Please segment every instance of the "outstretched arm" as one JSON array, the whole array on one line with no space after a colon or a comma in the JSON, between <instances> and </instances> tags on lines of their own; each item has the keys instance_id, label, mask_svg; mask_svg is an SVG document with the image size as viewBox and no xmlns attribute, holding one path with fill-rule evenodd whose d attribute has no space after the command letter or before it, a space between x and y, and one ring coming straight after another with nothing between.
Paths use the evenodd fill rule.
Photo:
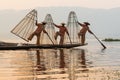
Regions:
<instances>
[{"instance_id":1,"label":"outstretched arm","mask_svg":"<svg viewBox=\"0 0 120 80\"><path fill-rule=\"evenodd\" d=\"M83 26L83 24L77 21L77 23L81 26Z\"/></svg>"},{"instance_id":2,"label":"outstretched arm","mask_svg":"<svg viewBox=\"0 0 120 80\"><path fill-rule=\"evenodd\" d=\"M94 33L88 28L88 32L92 34Z\"/></svg>"},{"instance_id":3,"label":"outstretched arm","mask_svg":"<svg viewBox=\"0 0 120 80\"><path fill-rule=\"evenodd\" d=\"M43 32L47 34L48 34L46 30L44 28Z\"/></svg>"},{"instance_id":4,"label":"outstretched arm","mask_svg":"<svg viewBox=\"0 0 120 80\"><path fill-rule=\"evenodd\" d=\"M66 32L69 37L69 33L66 27Z\"/></svg>"},{"instance_id":5,"label":"outstretched arm","mask_svg":"<svg viewBox=\"0 0 120 80\"><path fill-rule=\"evenodd\" d=\"M54 26L58 28L61 28L59 26L54 23L53 24Z\"/></svg>"}]
</instances>

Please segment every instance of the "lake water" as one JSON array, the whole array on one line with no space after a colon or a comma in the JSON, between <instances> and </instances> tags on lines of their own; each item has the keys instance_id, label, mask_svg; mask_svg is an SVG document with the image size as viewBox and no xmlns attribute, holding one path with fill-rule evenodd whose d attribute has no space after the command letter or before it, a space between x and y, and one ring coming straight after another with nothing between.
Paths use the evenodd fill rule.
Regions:
<instances>
[{"instance_id":1,"label":"lake water","mask_svg":"<svg viewBox=\"0 0 120 80\"><path fill-rule=\"evenodd\" d=\"M13 50L5 51L0 51L0 80L120 80L120 42L104 42L104 43L107 47L107 49L103 50L101 44L97 41L93 41L91 40L87 42L89 43L87 46L69 49L56 49L34 50L25 51L25 50L19 50L11 51Z\"/></svg>"}]
</instances>

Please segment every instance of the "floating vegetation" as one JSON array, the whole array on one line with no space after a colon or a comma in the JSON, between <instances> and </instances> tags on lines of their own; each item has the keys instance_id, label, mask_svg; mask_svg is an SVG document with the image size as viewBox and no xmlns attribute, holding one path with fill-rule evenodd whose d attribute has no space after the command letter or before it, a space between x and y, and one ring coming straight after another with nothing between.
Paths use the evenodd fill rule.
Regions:
<instances>
[{"instance_id":1,"label":"floating vegetation","mask_svg":"<svg viewBox=\"0 0 120 80\"><path fill-rule=\"evenodd\" d=\"M101 41L120 41L120 39L116 39L110 38L106 38L103 40Z\"/></svg>"}]
</instances>

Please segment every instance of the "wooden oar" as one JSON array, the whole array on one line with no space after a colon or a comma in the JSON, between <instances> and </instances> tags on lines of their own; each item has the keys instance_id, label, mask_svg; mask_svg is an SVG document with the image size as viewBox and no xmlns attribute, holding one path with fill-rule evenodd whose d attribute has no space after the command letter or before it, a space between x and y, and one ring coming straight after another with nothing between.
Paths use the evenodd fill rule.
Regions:
<instances>
[{"instance_id":1,"label":"wooden oar","mask_svg":"<svg viewBox=\"0 0 120 80\"><path fill-rule=\"evenodd\" d=\"M72 43L70 36L68 35L71 45Z\"/></svg>"},{"instance_id":2,"label":"wooden oar","mask_svg":"<svg viewBox=\"0 0 120 80\"><path fill-rule=\"evenodd\" d=\"M105 50L106 47L97 37L93 32L93 35L99 42L104 48Z\"/></svg>"}]
</instances>

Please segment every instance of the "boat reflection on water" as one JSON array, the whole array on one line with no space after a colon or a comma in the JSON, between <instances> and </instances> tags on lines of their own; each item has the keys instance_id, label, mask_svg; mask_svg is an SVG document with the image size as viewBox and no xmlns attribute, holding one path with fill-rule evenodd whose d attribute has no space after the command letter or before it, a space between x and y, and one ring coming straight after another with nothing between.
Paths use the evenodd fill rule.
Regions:
<instances>
[{"instance_id":1,"label":"boat reflection on water","mask_svg":"<svg viewBox=\"0 0 120 80\"><path fill-rule=\"evenodd\" d=\"M83 49L71 48L73 49L48 49L32 50L28 51L24 50L16 51L0 51L0 63L3 63L1 64L0 65L0 80L39 80L119 80L120 76L120 67L118 66L111 66L104 65L104 64L107 59L101 57L100 56L101 60L99 63L101 66L98 65L98 59L94 58L93 55L96 57L97 54L93 53L91 54L87 51ZM100 55L103 56L109 56L107 55ZM97 64L98 66L96 66ZM104 59L106 60L103 60Z\"/></svg>"},{"instance_id":2,"label":"boat reflection on water","mask_svg":"<svg viewBox=\"0 0 120 80\"><path fill-rule=\"evenodd\" d=\"M56 50L37 50L36 53L36 58L37 58L36 62L37 60L36 65L37 67L35 73L36 71L37 79L45 79L46 77L46 80L48 79L48 78L52 80L55 79L64 79L75 80L77 76L76 74L79 74L81 72L88 71L86 63L85 55L85 51L82 49L60 49Z\"/></svg>"}]
</instances>

